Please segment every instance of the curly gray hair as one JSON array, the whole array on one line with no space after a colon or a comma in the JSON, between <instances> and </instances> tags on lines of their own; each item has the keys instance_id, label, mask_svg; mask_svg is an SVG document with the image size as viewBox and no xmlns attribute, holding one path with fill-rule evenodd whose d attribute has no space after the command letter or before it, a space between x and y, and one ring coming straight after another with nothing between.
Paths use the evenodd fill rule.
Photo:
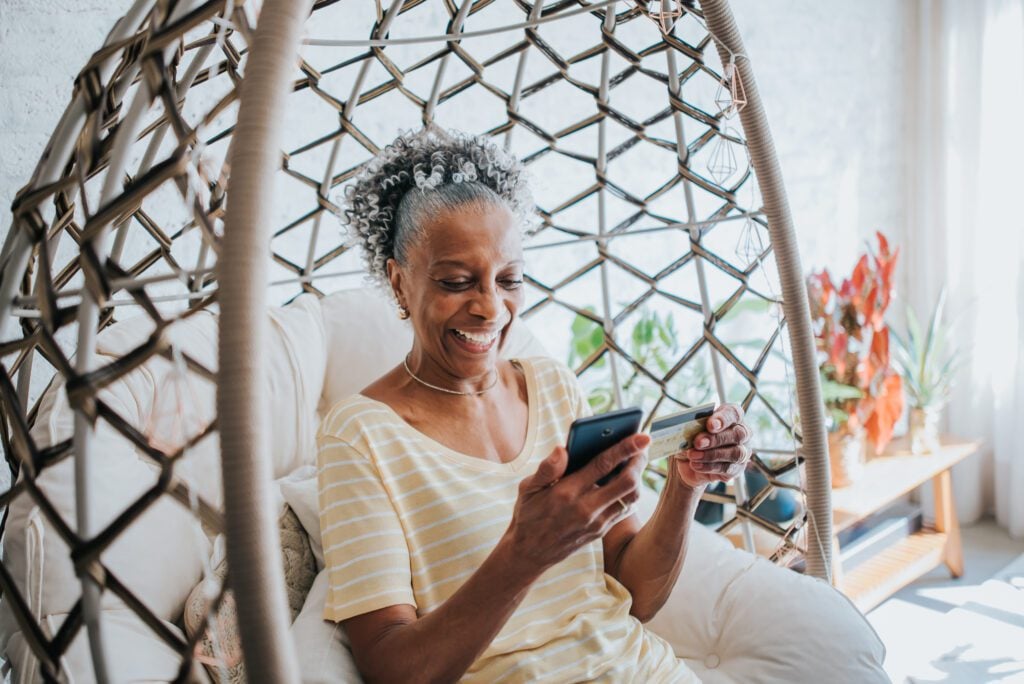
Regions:
<instances>
[{"instance_id":1,"label":"curly gray hair","mask_svg":"<svg viewBox=\"0 0 1024 684\"><path fill-rule=\"evenodd\" d=\"M529 229L534 208L525 169L517 159L486 138L431 127L420 131L401 134L374 157L346 189L343 223L363 247L363 255L370 278L381 286L388 286L386 263L392 257L404 264L410 246L421 233L427 217L467 204L506 206L517 219L522 230Z\"/></svg>"}]
</instances>

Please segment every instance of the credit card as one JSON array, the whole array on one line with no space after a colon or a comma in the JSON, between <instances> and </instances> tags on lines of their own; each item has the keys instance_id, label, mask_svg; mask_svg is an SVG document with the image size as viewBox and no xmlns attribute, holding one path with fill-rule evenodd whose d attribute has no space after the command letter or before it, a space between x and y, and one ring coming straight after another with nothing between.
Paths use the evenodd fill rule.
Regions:
<instances>
[{"instance_id":1,"label":"credit card","mask_svg":"<svg viewBox=\"0 0 1024 684\"><path fill-rule=\"evenodd\" d=\"M661 458L668 457L691 447L691 442L697 435L705 430L706 422L717 407L717 401L706 404L655 419L651 425L650 435L652 440L648 453L650 462Z\"/></svg>"}]
</instances>

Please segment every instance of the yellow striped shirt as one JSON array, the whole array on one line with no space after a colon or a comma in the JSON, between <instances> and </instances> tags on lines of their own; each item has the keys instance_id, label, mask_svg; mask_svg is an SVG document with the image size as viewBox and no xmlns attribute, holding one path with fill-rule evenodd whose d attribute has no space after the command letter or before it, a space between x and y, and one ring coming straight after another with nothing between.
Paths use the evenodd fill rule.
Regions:
<instances>
[{"instance_id":1,"label":"yellow striped shirt","mask_svg":"<svg viewBox=\"0 0 1024 684\"><path fill-rule=\"evenodd\" d=\"M325 559L330 575L330 588L324 612L325 619L337 621L392 605L409 604L422 616L440 606L477 569L494 548L510 522L519 482L531 474L556 445L564 445L571 420L585 411L585 403L573 372L553 359L539 357L517 361L524 370L528 392L528 430L522 451L509 463L497 463L456 452L411 427L387 405L357 394L339 403L327 414L319 430L319 504ZM604 571L602 543L598 540L578 550L538 578L514 614L462 680L469 682L585 681L688 682L699 681L667 644L630 615L630 592Z\"/></svg>"}]
</instances>

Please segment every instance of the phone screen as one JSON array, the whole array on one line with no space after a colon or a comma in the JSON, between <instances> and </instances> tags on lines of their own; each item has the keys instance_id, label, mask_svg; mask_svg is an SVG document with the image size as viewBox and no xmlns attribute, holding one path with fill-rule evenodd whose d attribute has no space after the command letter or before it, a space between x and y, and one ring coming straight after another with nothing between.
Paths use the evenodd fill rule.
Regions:
<instances>
[{"instance_id":1,"label":"phone screen","mask_svg":"<svg viewBox=\"0 0 1024 684\"><path fill-rule=\"evenodd\" d=\"M627 437L638 432L642 417L642 411L637 406L599 415L576 419L570 428L567 445L568 461L565 476L577 471L601 453ZM624 463L596 483L602 486L624 467Z\"/></svg>"}]
</instances>

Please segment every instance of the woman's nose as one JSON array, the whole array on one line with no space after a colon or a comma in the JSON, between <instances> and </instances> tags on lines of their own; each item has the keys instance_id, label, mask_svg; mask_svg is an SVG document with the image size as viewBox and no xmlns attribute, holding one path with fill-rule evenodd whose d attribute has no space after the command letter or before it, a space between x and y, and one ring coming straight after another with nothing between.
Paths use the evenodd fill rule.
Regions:
<instances>
[{"instance_id":1,"label":"woman's nose","mask_svg":"<svg viewBox=\"0 0 1024 684\"><path fill-rule=\"evenodd\" d=\"M471 302L469 311L473 315L484 319L490 321L496 320L501 314L503 308L500 294L495 286L484 286L476 289L475 294Z\"/></svg>"}]
</instances>

